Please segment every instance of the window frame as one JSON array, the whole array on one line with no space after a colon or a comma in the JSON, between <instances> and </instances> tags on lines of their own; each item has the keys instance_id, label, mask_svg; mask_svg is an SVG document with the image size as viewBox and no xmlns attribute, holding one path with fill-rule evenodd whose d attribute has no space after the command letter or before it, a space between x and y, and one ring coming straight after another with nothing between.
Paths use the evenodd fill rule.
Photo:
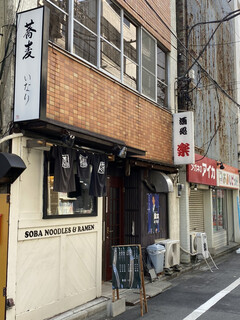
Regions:
<instances>
[{"instance_id":1,"label":"window frame","mask_svg":"<svg viewBox=\"0 0 240 320\"><path fill-rule=\"evenodd\" d=\"M77 58L82 60L93 67L98 69L103 73L124 85L134 91L139 93L159 106L168 109L169 85L169 66L168 51L162 47L164 46L132 17L120 6L114 1L110 0L114 5L120 9L120 48L118 48L101 35L101 12L102 0L96 0L96 6L97 12L96 17L97 31L96 35L94 32L84 25L74 17L74 0L68 0L68 28L67 51ZM150 73L154 78L154 98L147 94L143 93L143 70L149 71L143 66L142 59L142 52L143 30L154 42L155 55L154 68L155 74ZM96 54L96 65L92 63L75 53L74 52L74 24L76 23L97 37ZM120 53L120 77L118 77L101 67L101 44L102 40ZM124 16L136 27L136 38L137 44L136 48L137 52L137 62L134 61L127 56L124 52L124 36L123 31L124 27ZM124 62L126 59L135 64L137 69L136 76L136 89L126 81L124 81L124 74L125 66ZM157 53L158 47L165 53L165 82L163 82L158 78L157 69ZM158 98L157 94L158 90L158 80L166 89L164 100L164 104L158 102ZM43 0L51 4L62 12L66 14L65 11L60 8L50 0Z\"/></svg>"},{"instance_id":2,"label":"window frame","mask_svg":"<svg viewBox=\"0 0 240 320\"><path fill-rule=\"evenodd\" d=\"M216 233L223 230L226 230L226 218L225 214L226 210L226 191L225 189L217 188L213 190L212 199L213 212L212 214L213 232ZM214 216L215 216L215 220L214 221ZM221 192L221 197L220 195ZM214 224L215 221L215 226Z\"/></svg>"},{"instance_id":3,"label":"window frame","mask_svg":"<svg viewBox=\"0 0 240 320\"><path fill-rule=\"evenodd\" d=\"M43 164L43 219L59 219L63 218L90 217L94 217L98 216L98 199L97 197L93 197L93 209L94 207L93 213L89 214L80 213L66 214L50 214L48 213L49 195L48 179L49 175L48 176L49 168L49 162L50 164L49 153L51 151L44 151Z\"/></svg>"},{"instance_id":4,"label":"window frame","mask_svg":"<svg viewBox=\"0 0 240 320\"><path fill-rule=\"evenodd\" d=\"M164 53L165 57L165 82L164 82L159 78L158 77L158 73L156 73L157 82L156 97L157 104L163 106L159 103L158 102L158 98L157 94L158 86L158 81L163 85L165 86L166 91L164 99L164 103L163 107L169 108L168 107L168 96L169 84L168 86L169 81L168 77L169 75L169 71L168 56L167 52L163 50L162 46L158 43L157 42L157 46L156 50L158 50L158 48ZM156 56L156 66L158 69L158 60Z\"/></svg>"}]
</instances>

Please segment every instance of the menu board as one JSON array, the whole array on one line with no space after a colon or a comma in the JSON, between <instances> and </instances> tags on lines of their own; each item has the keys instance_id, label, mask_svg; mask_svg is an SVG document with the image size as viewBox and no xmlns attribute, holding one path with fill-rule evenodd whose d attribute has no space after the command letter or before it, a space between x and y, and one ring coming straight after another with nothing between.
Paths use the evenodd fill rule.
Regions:
<instances>
[{"instance_id":1,"label":"menu board","mask_svg":"<svg viewBox=\"0 0 240 320\"><path fill-rule=\"evenodd\" d=\"M124 246L113 246L112 249L112 289L141 289L141 277L140 258L141 254L139 245L128 245Z\"/></svg>"}]
</instances>

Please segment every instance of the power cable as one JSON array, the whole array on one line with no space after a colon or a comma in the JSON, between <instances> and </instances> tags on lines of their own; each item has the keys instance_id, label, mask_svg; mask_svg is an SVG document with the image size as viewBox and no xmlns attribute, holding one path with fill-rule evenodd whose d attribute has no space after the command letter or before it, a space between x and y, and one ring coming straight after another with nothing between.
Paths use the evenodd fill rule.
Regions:
<instances>
[{"instance_id":1,"label":"power cable","mask_svg":"<svg viewBox=\"0 0 240 320\"><path fill-rule=\"evenodd\" d=\"M204 69L197 59L193 56L189 50L175 34L167 24L159 15L149 3L148 0L144 0L147 4L156 15L159 19L173 35L177 40L180 45L185 49L194 61L194 62L198 64L198 65L201 69L207 76L211 82L213 82L216 87L226 96L235 104L239 107L240 107L240 104L236 101L223 89L221 87L212 77L208 72L208 71ZM230 13L240 12L240 9L232 12ZM128 3L126 0L123 1L130 6L133 9ZM178 79L183 78L183 76L182 76ZM151 26L154 30L156 30L155 29ZM228 13L227 17L229 15ZM145 22L147 21L145 20L144 20ZM226 17L225 18L226 20Z\"/></svg>"},{"instance_id":2,"label":"power cable","mask_svg":"<svg viewBox=\"0 0 240 320\"><path fill-rule=\"evenodd\" d=\"M192 26L191 27L188 33L187 46L189 45L189 37L191 32L195 26L201 25L214 23L218 23L218 25L215 29L211 35L209 39L200 52L197 58L196 59L185 72L183 76L184 76L189 73L189 72L197 61L198 61L208 46L211 40L216 32L223 22L229 21L230 20L240 15L240 9L239 9L227 14L223 19L219 20L212 21L206 22L200 22ZM229 15L233 15L232 14L234 13L233 17Z\"/></svg>"},{"instance_id":3,"label":"power cable","mask_svg":"<svg viewBox=\"0 0 240 320\"><path fill-rule=\"evenodd\" d=\"M218 43L213 43L208 45L209 47L212 46L223 46L232 44L239 43L240 41L231 41L233 42ZM206 45L204 44L193 44L190 46L195 47L202 47Z\"/></svg>"},{"instance_id":4,"label":"power cable","mask_svg":"<svg viewBox=\"0 0 240 320\"><path fill-rule=\"evenodd\" d=\"M13 47L8 54L8 55L3 58L4 59L0 61L0 64L4 62L12 53L13 51Z\"/></svg>"},{"instance_id":5,"label":"power cable","mask_svg":"<svg viewBox=\"0 0 240 320\"><path fill-rule=\"evenodd\" d=\"M195 162L200 161L205 158L208 152L212 142L217 133L221 126L221 120L222 116L221 118L220 105L220 101L219 96L217 90L217 88L215 88L216 90L216 95L219 107L219 124L213 135L209 141L209 143L205 153L200 159L194 161L197 161Z\"/></svg>"},{"instance_id":6,"label":"power cable","mask_svg":"<svg viewBox=\"0 0 240 320\"><path fill-rule=\"evenodd\" d=\"M2 78L2 77L5 65L6 58L10 56L10 53L8 53L10 44L12 42L11 38L12 39L14 29L16 26L17 25L13 24L14 23L10 24L9 30L10 34L9 33L7 43L4 54L3 59L1 62L0 77L1 80ZM22 0L19 0L18 3L16 11L17 13L19 9L21 4ZM11 51L12 54L13 50L13 48ZM14 17L14 21L15 23L15 19Z\"/></svg>"}]
</instances>

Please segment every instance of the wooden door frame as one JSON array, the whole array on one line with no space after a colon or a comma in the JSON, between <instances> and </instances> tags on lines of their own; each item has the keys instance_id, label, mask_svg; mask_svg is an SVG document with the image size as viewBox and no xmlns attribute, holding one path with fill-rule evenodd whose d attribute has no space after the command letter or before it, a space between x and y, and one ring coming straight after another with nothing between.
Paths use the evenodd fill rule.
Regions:
<instances>
[{"instance_id":1,"label":"wooden door frame","mask_svg":"<svg viewBox=\"0 0 240 320\"><path fill-rule=\"evenodd\" d=\"M124 201L123 186L124 180L123 182L123 177L119 176L115 176L109 175L107 178L107 195L106 195L103 207L103 248L102 252L103 256L102 273L103 280L107 280L107 267L108 269L107 262L108 262L107 258L107 254L111 256L111 244L109 244L109 248L107 248L106 238L107 236L106 227L107 229L107 221L106 221L108 201L109 195L109 187L111 186L119 188L120 204L119 213L120 237L120 241L119 245L124 243ZM107 252L108 249L108 254Z\"/></svg>"}]
</instances>

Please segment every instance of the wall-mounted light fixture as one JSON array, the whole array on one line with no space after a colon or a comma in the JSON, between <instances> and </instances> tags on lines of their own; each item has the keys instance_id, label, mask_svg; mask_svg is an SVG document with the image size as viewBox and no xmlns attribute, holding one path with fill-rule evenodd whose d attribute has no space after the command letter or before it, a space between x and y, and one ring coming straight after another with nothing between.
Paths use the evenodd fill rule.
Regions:
<instances>
[{"instance_id":1,"label":"wall-mounted light fixture","mask_svg":"<svg viewBox=\"0 0 240 320\"><path fill-rule=\"evenodd\" d=\"M222 162L217 162L217 166L221 166L219 168L223 170L224 168L225 170L225 168Z\"/></svg>"},{"instance_id":2,"label":"wall-mounted light fixture","mask_svg":"<svg viewBox=\"0 0 240 320\"><path fill-rule=\"evenodd\" d=\"M126 158L127 154L127 147L125 146L120 146L118 145L113 148L115 149L113 149L115 154L120 158Z\"/></svg>"},{"instance_id":3,"label":"wall-mounted light fixture","mask_svg":"<svg viewBox=\"0 0 240 320\"><path fill-rule=\"evenodd\" d=\"M127 152L127 148L128 147L124 146L120 149L118 156L118 157L122 158L126 158Z\"/></svg>"},{"instance_id":4,"label":"wall-mounted light fixture","mask_svg":"<svg viewBox=\"0 0 240 320\"><path fill-rule=\"evenodd\" d=\"M75 136L70 133L69 131L65 130L62 135L61 138L62 142L68 146L69 147L73 147L75 140Z\"/></svg>"},{"instance_id":5,"label":"wall-mounted light fixture","mask_svg":"<svg viewBox=\"0 0 240 320\"><path fill-rule=\"evenodd\" d=\"M184 184L177 183L179 184L177 184L178 190L178 197L180 197L183 189L184 189Z\"/></svg>"},{"instance_id":6,"label":"wall-mounted light fixture","mask_svg":"<svg viewBox=\"0 0 240 320\"><path fill-rule=\"evenodd\" d=\"M197 189L197 184L190 183L190 189L196 191L197 191L198 187Z\"/></svg>"}]
</instances>

